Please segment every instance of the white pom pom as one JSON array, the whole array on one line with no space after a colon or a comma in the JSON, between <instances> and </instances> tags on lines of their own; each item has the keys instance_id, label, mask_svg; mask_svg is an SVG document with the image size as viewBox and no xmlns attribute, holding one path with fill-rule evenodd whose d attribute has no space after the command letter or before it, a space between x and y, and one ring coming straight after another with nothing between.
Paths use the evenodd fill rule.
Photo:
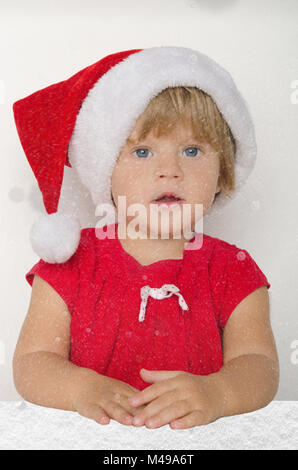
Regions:
<instances>
[{"instance_id":1,"label":"white pom pom","mask_svg":"<svg viewBox=\"0 0 298 470\"><path fill-rule=\"evenodd\" d=\"M48 214L41 216L33 225L30 232L30 239L33 250L40 258L49 263L62 263L68 260L75 252L79 244L81 232L80 224L78 219L65 214L61 214L56 212L57 213Z\"/></svg>"}]
</instances>

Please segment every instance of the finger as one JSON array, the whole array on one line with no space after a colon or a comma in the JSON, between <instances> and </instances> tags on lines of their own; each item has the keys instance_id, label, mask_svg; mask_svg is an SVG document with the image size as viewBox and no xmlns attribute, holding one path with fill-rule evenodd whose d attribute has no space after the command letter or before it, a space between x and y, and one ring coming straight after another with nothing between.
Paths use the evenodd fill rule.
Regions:
<instances>
[{"instance_id":1,"label":"finger","mask_svg":"<svg viewBox=\"0 0 298 470\"><path fill-rule=\"evenodd\" d=\"M179 375L183 375L188 374L184 371L162 370L156 370L144 369L145 368L141 369L140 374L144 377L145 381L152 382L158 381L165 380L176 377Z\"/></svg>"},{"instance_id":2,"label":"finger","mask_svg":"<svg viewBox=\"0 0 298 470\"><path fill-rule=\"evenodd\" d=\"M96 404L85 405L84 409L78 411L80 415L81 415L90 419L92 419L100 424L109 424L110 420L110 418L107 414L102 407Z\"/></svg>"},{"instance_id":3,"label":"finger","mask_svg":"<svg viewBox=\"0 0 298 470\"><path fill-rule=\"evenodd\" d=\"M144 409L145 409L146 405L144 405L137 407L131 407L127 400L122 400L121 405L127 412L127 413L133 417L137 415L139 413Z\"/></svg>"},{"instance_id":4,"label":"finger","mask_svg":"<svg viewBox=\"0 0 298 470\"><path fill-rule=\"evenodd\" d=\"M154 384L131 396L128 401L131 406L139 406L151 402L155 399L164 394L176 388L175 380L171 379L161 381Z\"/></svg>"},{"instance_id":5,"label":"finger","mask_svg":"<svg viewBox=\"0 0 298 470\"><path fill-rule=\"evenodd\" d=\"M157 428L165 425L170 423L170 422L175 420L188 414L191 410L191 403L187 400L180 400L180 401L173 403L169 406L164 408L161 412L154 415L145 421L146 427L153 428Z\"/></svg>"},{"instance_id":6,"label":"finger","mask_svg":"<svg viewBox=\"0 0 298 470\"><path fill-rule=\"evenodd\" d=\"M149 403L141 412L137 414L133 420L133 424L139 426L143 425L149 420L154 418L158 415L164 412L166 408L169 412L169 405L174 406L178 402L182 401L179 396L179 392L176 389L166 393ZM191 410L187 409L184 414ZM177 414L172 416L173 420Z\"/></svg>"},{"instance_id":7,"label":"finger","mask_svg":"<svg viewBox=\"0 0 298 470\"><path fill-rule=\"evenodd\" d=\"M105 409L109 416L113 419L117 421L122 424L128 425L132 424L132 422L133 416L122 406L118 403L113 401L108 401L105 405Z\"/></svg>"},{"instance_id":8,"label":"finger","mask_svg":"<svg viewBox=\"0 0 298 470\"><path fill-rule=\"evenodd\" d=\"M128 399L129 399L129 395L125 395L127 394L125 392L121 394L119 393L115 393L112 400L110 401L115 401L121 405L127 412L130 415L134 416L145 408L145 405L137 407L132 407L129 402Z\"/></svg>"},{"instance_id":9,"label":"finger","mask_svg":"<svg viewBox=\"0 0 298 470\"><path fill-rule=\"evenodd\" d=\"M129 414L130 414L134 417L136 416L142 411L146 408L146 405L142 405L138 407L131 407L127 402L127 406L126 407L124 403L123 406Z\"/></svg>"},{"instance_id":10,"label":"finger","mask_svg":"<svg viewBox=\"0 0 298 470\"><path fill-rule=\"evenodd\" d=\"M203 413L199 410L196 410L184 416L179 419L175 418L170 424L171 429L184 429L193 427L206 424L208 423Z\"/></svg>"}]
</instances>

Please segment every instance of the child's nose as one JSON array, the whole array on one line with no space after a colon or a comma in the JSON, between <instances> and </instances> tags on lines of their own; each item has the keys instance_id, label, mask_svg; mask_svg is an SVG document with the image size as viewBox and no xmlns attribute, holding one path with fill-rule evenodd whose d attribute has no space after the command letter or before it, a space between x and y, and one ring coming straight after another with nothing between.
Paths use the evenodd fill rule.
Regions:
<instances>
[{"instance_id":1,"label":"child's nose","mask_svg":"<svg viewBox=\"0 0 298 470\"><path fill-rule=\"evenodd\" d=\"M170 161L166 161L162 163L160 163L156 171L156 175L160 177L175 177L175 178L183 176L183 172L177 160L173 159L168 160Z\"/></svg>"}]
</instances>

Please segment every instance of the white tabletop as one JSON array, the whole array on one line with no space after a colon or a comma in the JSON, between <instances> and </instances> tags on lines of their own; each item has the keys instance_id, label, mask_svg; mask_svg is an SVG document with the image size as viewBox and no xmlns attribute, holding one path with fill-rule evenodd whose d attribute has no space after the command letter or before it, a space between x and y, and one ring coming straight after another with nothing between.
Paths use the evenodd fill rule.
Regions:
<instances>
[{"instance_id":1,"label":"white tabletop","mask_svg":"<svg viewBox=\"0 0 298 470\"><path fill-rule=\"evenodd\" d=\"M124 426L112 419L108 425L101 425L74 412L43 407L24 401L15 402L0 402L0 450L7 450L15 449L22 450L63 450L76 449L109 450L188 450L223 449L227 450L246 449L298 449L298 401L274 401L264 408L253 412L240 415L222 418L210 424L193 428L180 430L172 430L169 425L154 429L149 429L145 427Z\"/></svg>"}]
</instances>

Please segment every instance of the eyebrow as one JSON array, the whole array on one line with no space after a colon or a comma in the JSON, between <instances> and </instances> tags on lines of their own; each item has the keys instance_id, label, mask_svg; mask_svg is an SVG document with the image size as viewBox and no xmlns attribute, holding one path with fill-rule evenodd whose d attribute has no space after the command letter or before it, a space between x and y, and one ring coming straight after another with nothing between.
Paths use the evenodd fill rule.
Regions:
<instances>
[{"instance_id":1,"label":"eyebrow","mask_svg":"<svg viewBox=\"0 0 298 470\"><path fill-rule=\"evenodd\" d=\"M141 140L131 138L127 138L127 144L136 144L141 143L141 142L146 139L139 139ZM199 143L203 143L200 140L200 139L193 135L192 135L185 138L185 141L191 140L195 141Z\"/></svg>"},{"instance_id":2,"label":"eyebrow","mask_svg":"<svg viewBox=\"0 0 298 470\"><path fill-rule=\"evenodd\" d=\"M135 144L139 142L140 141L131 138L127 138L127 143L130 144Z\"/></svg>"}]
</instances>

